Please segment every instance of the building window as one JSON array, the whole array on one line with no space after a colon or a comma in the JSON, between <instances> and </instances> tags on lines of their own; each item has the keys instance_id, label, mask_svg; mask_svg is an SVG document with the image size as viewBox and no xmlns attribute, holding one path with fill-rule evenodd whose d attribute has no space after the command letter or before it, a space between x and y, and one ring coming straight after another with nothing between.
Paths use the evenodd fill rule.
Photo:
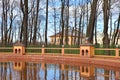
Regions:
<instances>
[{"instance_id":1,"label":"building window","mask_svg":"<svg viewBox=\"0 0 120 80\"><path fill-rule=\"evenodd\" d=\"M17 53L17 49L15 49L15 55Z\"/></svg>"},{"instance_id":2,"label":"building window","mask_svg":"<svg viewBox=\"0 0 120 80\"><path fill-rule=\"evenodd\" d=\"M82 50L82 56L84 56L84 50Z\"/></svg>"},{"instance_id":3,"label":"building window","mask_svg":"<svg viewBox=\"0 0 120 80\"><path fill-rule=\"evenodd\" d=\"M86 55L88 55L88 50L86 50Z\"/></svg>"}]
</instances>

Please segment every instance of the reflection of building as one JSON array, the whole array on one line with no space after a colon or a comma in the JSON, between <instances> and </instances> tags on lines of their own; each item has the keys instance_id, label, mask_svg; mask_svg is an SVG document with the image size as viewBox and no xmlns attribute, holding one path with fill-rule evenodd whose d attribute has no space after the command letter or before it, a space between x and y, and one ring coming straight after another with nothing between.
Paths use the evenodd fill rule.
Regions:
<instances>
[{"instance_id":1,"label":"reflection of building","mask_svg":"<svg viewBox=\"0 0 120 80\"><path fill-rule=\"evenodd\" d=\"M72 66L74 65L69 66L71 65L62 64L60 65L61 71L62 76L61 74L62 80L66 79L64 80L68 80L70 78L74 79L75 76L73 77L72 73L70 77L68 74L69 74L69 71L75 70L72 72L76 71L74 72L79 72L81 78L87 80L94 80L95 68L94 66L88 64L88 65ZM73 72L73 74L74 74L74 73Z\"/></svg>"},{"instance_id":2,"label":"reflection of building","mask_svg":"<svg viewBox=\"0 0 120 80\"><path fill-rule=\"evenodd\" d=\"M119 80L120 78L120 72L118 71L116 71L115 74L116 79Z\"/></svg>"},{"instance_id":3,"label":"reflection of building","mask_svg":"<svg viewBox=\"0 0 120 80\"><path fill-rule=\"evenodd\" d=\"M80 66L80 72L81 76L86 77L93 77L94 75L95 68L91 65L89 66Z\"/></svg>"},{"instance_id":4,"label":"reflection of building","mask_svg":"<svg viewBox=\"0 0 120 80\"><path fill-rule=\"evenodd\" d=\"M20 71L24 69L25 67L25 62L13 62L13 68L16 70Z\"/></svg>"},{"instance_id":5,"label":"reflection of building","mask_svg":"<svg viewBox=\"0 0 120 80\"><path fill-rule=\"evenodd\" d=\"M68 29L68 39L67 38L68 42L68 45L73 45L78 43L78 35L80 32L80 41L81 39L80 43L84 41L85 36L86 35L82 33L77 30ZM59 45L60 43L61 38L62 34L62 32L60 32L56 34L50 36L50 43L52 44ZM63 44L67 44L65 43L66 41L65 40L66 36L66 32L67 32L65 29L64 31Z\"/></svg>"}]
</instances>

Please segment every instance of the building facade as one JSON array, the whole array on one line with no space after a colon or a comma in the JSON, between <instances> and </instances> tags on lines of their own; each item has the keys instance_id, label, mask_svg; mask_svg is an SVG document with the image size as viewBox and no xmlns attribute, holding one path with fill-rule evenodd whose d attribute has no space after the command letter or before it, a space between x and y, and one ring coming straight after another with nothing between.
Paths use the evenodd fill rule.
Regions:
<instances>
[{"instance_id":1,"label":"building facade","mask_svg":"<svg viewBox=\"0 0 120 80\"><path fill-rule=\"evenodd\" d=\"M68 31L68 35L67 39L68 37L67 41L68 45L74 45L78 44L78 38L80 38L79 42L80 41L79 43L81 44L85 39L85 34L82 33L77 30L73 30L69 29ZM62 34L62 32L60 32L56 34L50 36L50 44L51 44L54 45L52 44L56 45L60 45L61 38ZM65 46L66 44L66 32L64 29L63 43ZM78 36L79 34L80 36L81 37Z\"/></svg>"}]
</instances>

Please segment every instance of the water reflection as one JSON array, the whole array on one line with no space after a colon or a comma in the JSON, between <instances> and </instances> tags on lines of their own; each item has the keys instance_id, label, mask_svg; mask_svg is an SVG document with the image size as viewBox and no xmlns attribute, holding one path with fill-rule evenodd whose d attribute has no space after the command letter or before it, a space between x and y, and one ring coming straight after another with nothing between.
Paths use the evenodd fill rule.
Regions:
<instances>
[{"instance_id":1,"label":"water reflection","mask_svg":"<svg viewBox=\"0 0 120 80\"><path fill-rule=\"evenodd\" d=\"M109 66L105 67L101 67L89 64L72 65L64 64L55 64L43 63L39 63L35 62L37 63L27 62L0 62L0 80L116 80L120 79L120 73L119 69L113 68L109 68Z\"/></svg>"}]
</instances>

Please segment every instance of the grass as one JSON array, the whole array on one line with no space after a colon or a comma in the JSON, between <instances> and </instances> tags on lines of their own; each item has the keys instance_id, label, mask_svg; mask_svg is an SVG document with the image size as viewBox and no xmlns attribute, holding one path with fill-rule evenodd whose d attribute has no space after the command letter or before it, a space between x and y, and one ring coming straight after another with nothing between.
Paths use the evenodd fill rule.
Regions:
<instances>
[{"instance_id":1,"label":"grass","mask_svg":"<svg viewBox=\"0 0 120 80\"><path fill-rule=\"evenodd\" d=\"M65 52L65 54L80 54L80 50L72 50L66 49Z\"/></svg>"},{"instance_id":2,"label":"grass","mask_svg":"<svg viewBox=\"0 0 120 80\"><path fill-rule=\"evenodd\" d=\"M35 54L33 55L37 54L41 54L42 53L41 46L34 46L36 47L32 46L30 46L26 48L26 54Z\"/></svg>"},{"instance_id":3,"label":"grass","mask_svg":"<svg viewBox=\"0 0 120 80\"><path fill-rule=\"evenodd\" d=\"M102 50L95 50L95 55L104 55L115 56L115 50L108 50L110 51Z\"/></svg>"},{"instance_id":4,"label":"grass","mask_svg":"<svg viewBox=\"0 0 120 80\"><path fill-rule=\"evenodd\" d=\"M43 51L40 49L26 49L26 53L41 53Z\"/></svg>"},{"instance_id":5,"label":"grass","mask_svg":"<svg viewBox=\"0 0 120 80\"><path fill-rule=\"evenodd\" d=\"M0 52L13 52L13 49L0 49Z\"/></svg>"},{"instance_id":6,"label":"grass","mask_svg":"<svg viewBox=\"0 0 120 80\"><path fill-rule=\"evenodd\" d=\"M58 53L57 54L61 53L61 49L51 49L53 50L49 49L45 49L45 53L56 53L54 54Z\"/></svg>"}]
</instances>

